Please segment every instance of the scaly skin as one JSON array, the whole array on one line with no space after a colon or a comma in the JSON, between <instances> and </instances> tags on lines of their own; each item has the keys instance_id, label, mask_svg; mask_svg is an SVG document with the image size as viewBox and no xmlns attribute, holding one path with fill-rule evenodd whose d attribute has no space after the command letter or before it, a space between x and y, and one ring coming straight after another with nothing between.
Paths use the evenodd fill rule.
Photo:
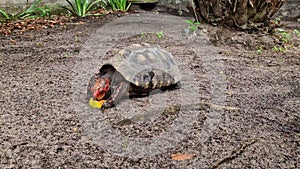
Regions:
<instances>
[{"instance_id":1,"label":"scaly skin","mask_svg":"<svg viewBox=\"0 0 300 169\"><path fill-rule=\"evenodd\" d=\"M117 103L125 96L126 96L129 89L129 82L125 81L120 83L119 83L115 90L114 91L109 97L106 102L102 105L102 108L108 108L112 107Z\"/></svg>"},{"instance_id":2,"label":"scaly skin","mask_svg":"<svg viewBox=\"0 0 300 169\"><path fill-rule=\"evenodd\" d=\"M114 79L116 82L114 85L112 82L114 72L110 71L109 71L103 75L99 74L96 74L91 78L88 89L88 94L90 98L92 96L94 100L100 101L102 100L106 100L106 101L102 106L102 108L110 108L114 106L117 103L125 96L126 96L129 90L130 83L124 79L119 76L118 75L118 80Z\"/></svg>"}]
</instances>

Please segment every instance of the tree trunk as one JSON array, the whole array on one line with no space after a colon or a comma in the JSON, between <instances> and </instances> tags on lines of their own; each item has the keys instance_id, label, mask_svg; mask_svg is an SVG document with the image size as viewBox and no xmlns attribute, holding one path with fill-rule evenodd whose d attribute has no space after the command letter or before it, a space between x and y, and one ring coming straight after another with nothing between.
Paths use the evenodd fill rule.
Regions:
<instances>
[{"instance_id":1,"label":"tree trunk","mask_svg":"<svg viewBox=\"0 0 300 169\"><path fill-rule=\"evenodd\" d=\"M193 4L190 5L190 11L195 15L196 19L200 19L211 24L220 25L218 24L236 27L244 29L250 29L257 26L261 26L266 24L270 19L279 9L283 4L286 0L192 0Z\"/></svg>"}]
</instances>

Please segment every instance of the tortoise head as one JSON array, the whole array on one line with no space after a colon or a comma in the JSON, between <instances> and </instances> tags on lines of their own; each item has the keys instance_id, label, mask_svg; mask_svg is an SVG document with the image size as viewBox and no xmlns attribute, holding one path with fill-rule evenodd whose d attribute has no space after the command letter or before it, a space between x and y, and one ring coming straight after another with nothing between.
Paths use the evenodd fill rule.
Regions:
<instances>
[{"instance_id":1,"label":"tortoise head","mask_svg":"<svg viewBox=\"0 0 300 169\"><path fill-rule=\"evenodd\" d=\"M94 99L99 101L103 99L106 95L107 94L109 93L110 87L110 80L108 78L102 77L96 74L94 77L94 80L92 85L91 83L90 90Z\"/></svg>"}]
</instances>

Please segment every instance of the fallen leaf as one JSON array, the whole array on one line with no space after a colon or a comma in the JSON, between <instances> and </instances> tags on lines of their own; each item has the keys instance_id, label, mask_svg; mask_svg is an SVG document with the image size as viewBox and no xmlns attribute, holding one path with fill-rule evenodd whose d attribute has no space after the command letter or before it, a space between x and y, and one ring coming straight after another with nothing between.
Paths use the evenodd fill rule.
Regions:
<instances>
[{"instance_id":1,"label":"fallen leaf","mask_svg":"<svg viewBox=\"0 0 300 169\"><path fill-rule=\"evenodd\" d=\"M224 93L231 96L232 94L233 96L233 92L229 91L228 91L224 92Z\"/></svg>"},{"instance_id":2,"label":"fallen leaf","mask_svg":"<svg viewBox=\"0 0 300 169\"><path fill-rule=\"evenodd\" d=\"M190 160L194 158L195 156L195 154L189 154L175 153L177 154L172 154L171 156L173 160L183 161L184 160Z\"/></svg>"}]
</instances>

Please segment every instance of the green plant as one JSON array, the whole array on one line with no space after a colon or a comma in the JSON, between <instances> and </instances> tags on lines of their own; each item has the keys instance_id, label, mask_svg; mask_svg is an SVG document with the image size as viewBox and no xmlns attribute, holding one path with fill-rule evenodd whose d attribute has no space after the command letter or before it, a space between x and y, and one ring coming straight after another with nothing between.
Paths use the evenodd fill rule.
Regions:
<instances>
[{"instance_id":1,"label":"green plant","mask_svg":"<svg viewBox=\"0 0 300 169\"><path fill-rule=\"evenodd\" d=\"M156 34L159 39L160 39L164 36L163 31L159 31L161 32L157 32Z\"/></svg>"},{"instance_id":2,"label":"green plant","mask_svg":"<svg viewBox=\"0 0 300 169\"><path fill-rule=\"evenodd\" d=\"M9 20L11 17L9 13L0 8L0 14L7 20Z\"/></svg>"},{"instance_id":3,"label":"green plant","mask_svg":"<svg viewBox=\"0 0 300 169\"><path fill-rule=\"evenodd\" d=\"M281 20L281 19L277 17L278 18L276 18L272 21L277 25L279 25Z\"/></svg>"},{"instance_id":4,"label":"green plant","mask_svg":"<svg viewBox=\"0 0 300 169\"><path fill-rule=\"evenodd\" d=\"M192 20L186 20L186 22L189 26L188 27L192 32L196 32L196 31L198 27L199 24L200 26L200 22L196 21L197 22L193 22Z\"/></svg>"},{"instance_id":5,"label":"green plant","mask_svg":"<svg viewBox=\"0 0 300 169\"><path fill-rule=\"evenodd\" d=\"M297 21L300 22L300 18L298 18Z\"/></svg>"},{"instance_id":6,"label":"green plant","mask_svg":"<svg viewBox=\"0 0 300 169\"><path fill-rule=\"evenodd\" d=\"M283 29L278 28L275 34L281 42L286 43L288 43L291 38L291 35L288 33Z\"/></svg>"},{"instance_id":7,"label":"green plant","mask_svg":"<svg viewBox=\"0 0 300 169\"><path fill-rule=\"evenodd\" d=\"M286 51L284 47L281 46L281 47L274 46L272 49L273 52L285 52Z\"/></svg>"},{"instance_id":8,"label":"green plant","mask_svg":"<svg viewBox=\"0 0 300 169\"><path fill-rule=\"evenodd\" d=\"M77 36L75 36L75 42L80 42L82 40Z\"/></svg>"},{"instance_id":9,"label":"green plant","mask_svg":"<svg viewBox=\"0 0 300 169\"><path fill-rule=\"evenodd\" d=\"M177 11L179 16L182 16L183 15L183 11L181 10L179 10Z\"/></svg>"},{"instance_id":10,"label":"green plant","mask_svg":"<svg viewBox=\"0 0 300 169\"><path fill-rule=\"evenodd\" d=\"M191 13L195 18L198 21L197 17L201 17L205 22L215 25L226 25L234 27L241 29L251 29L249 30L255 29L261 25L261 23L264 23L270 20L271 16L272 16L278 11L285 1L281 0L233 0L235 1L229 0L219 0L215 1L209 0L193 0L188 4L194 9L190 9Z\"/></svg>"},{"instance_id":11,"label":"green plant","mask_svg":"<svg viewBox=\"0 0 300 169\"><path fill-rule=\"evenodd\" d=\"M51 16L51 12L49 8L47 6L45 7L39 7L35 10L37 10L37 15L35 16L42 17L50 17Z\"/></svg>"},{"instance_id":12,"label":"green plant","mask_svg":"<svg viewBox=\"0 0 300 169\"><path fill-rule=\"evenodd\" d=\"M256 51L256 53L261 54L263 51L263 46L260 46Z\"/></svg>"},{"instance_id":13,"label":"green plant","mask_svg":"<svg viewBox=\"0 0 300 169\"><path fill-rule=\"evenodd\" d=\"M87 13L98 8L98 3L103 2L100 0L92 0L94 1L88 0L73 0L76 2L72 3L69 1L71 0L66 0L68 4L69 4L71 8L64 6L62 7L65 9L69 11L72 15L80 17L84 17L90 15L96 16L102 14L93 14Z\"/></svg>"},{"instance_id":14,"label":"green plant","mask_svg":"<svg viewBox=\"0 0 300 169\"><path fill-rule=\"evenodd\" d=\"M14 20L19 19L32 18L41 17L50 16L50 10L46 8L42 7L38 7L42 0L37 0L28 8L24 11L17 13L18 14L9 13L6 11L2 9L0 9L0 14L7 20Z\"/></svg>"},{"instance_id":15,"label":"green plant","mask_svg":"<svg viewBox=\"0 0 300 169\"><path fill-rule=\"evenodd\" d=\"M296 36L300 37L300 31L296 29L295 28L293 32L297 35Z\"/></svg>"},{"instance_id":16,"label":"green plant","mask_svg":"<svg viewBox=\"0 0 300 169\"><path fill-rule=\"evenodd\" d=\"M119 10L125 12L130 8L131 4L132 3L127 4L127 0L108 0L109 7L110 5L113 11L114 10Z\"/></svg>"},{"instance_id":17,"label":"green plant","mask_svg":"<svg viewBox=\"0 0 300 169\"><path fill-rule=\"evenodd\" d=\"M261 54L262 53L262 49L258 49L257 48L256 53Z\"/></svg>"},{"instance_id":18,"label":"green plant","mask_svg":"<svg viewBox=\"0 0 300 169\"><path fill-rule=\"evenodd\" d=\"M64 53L63 56L63 58L67 58L71 56L70 55L69 53Z\"/></svg>"},{"instance_id":19,"label":"green plant","mask_svg":"<svg viewBox=\"0 0 300 169\"><path fill-rule=\"evenodd\" d=\"M278 52L280 50L275 46L273 46L272 51L274 52Z\"/></svg>"},{"instance_id":20,"label":"green plant","mask_svg":"<svg viewBox=\"0 0 300 169\"><path fill-rule=\"evenodd\" d=\"M281 32L281 38L282 42L287 43L291 38L290 34L289 34L286 32Z\"/></svg>"},{"instance_id":21,"label":"green plant","mask_svg":"<svg viewBox=\"0 0 300 169\"><path fill-rule=\"evenodd\" d=\"M141 38L145 39L144 38L146 37L145 33L141 33Z\"/></svg>"}]
</instances>

